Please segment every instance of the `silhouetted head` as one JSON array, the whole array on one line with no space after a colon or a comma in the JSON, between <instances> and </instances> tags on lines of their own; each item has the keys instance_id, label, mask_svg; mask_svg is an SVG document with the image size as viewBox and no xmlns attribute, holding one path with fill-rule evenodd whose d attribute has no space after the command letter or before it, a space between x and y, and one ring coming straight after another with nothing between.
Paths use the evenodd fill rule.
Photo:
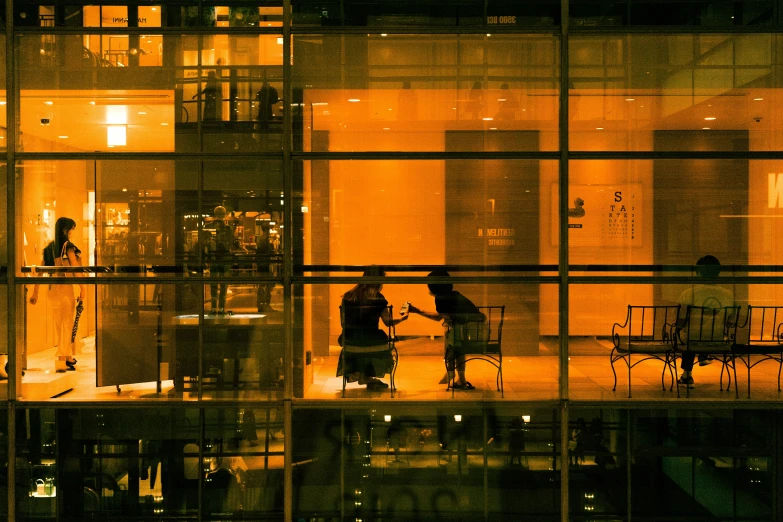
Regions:
<instances>
[{"instance_id":1,"label":"silhouetted head","mask_svg":"<svg viewBox=\"0 0 783 522\"><path fill-rule=\"evenodd\" d=\"M427 285L430 292L435 296L445 294L453 290L453 285L449 283L432 283ZM437 268L429 273L427 277L450 277L449 273L443 268Z\"/></svg>"},{"instance_id":2,"label":"silhouetted head","mask_svg":"<svg viewBox=\"0 0 783 522\"><path fill-rule=\"evenodd\" d=\"M721 265L718 259L715 256L707 255L700 258L697 262L697 272L701 277L711 278L718 277L721 270Z\"/></svg>"},{"instance_id":3,"label":"silhouetted head","mask_svg":"<svg viewBox=\"0 0 783 522\"><path fill-rule=\"evenodd\" d=\"M76 225L75 221L67 217L61 217L57 219L55 226L55 231L56 245L59 250L64 243L68 241L68 232L75 229Z\"/></svg>"}]
</instances>

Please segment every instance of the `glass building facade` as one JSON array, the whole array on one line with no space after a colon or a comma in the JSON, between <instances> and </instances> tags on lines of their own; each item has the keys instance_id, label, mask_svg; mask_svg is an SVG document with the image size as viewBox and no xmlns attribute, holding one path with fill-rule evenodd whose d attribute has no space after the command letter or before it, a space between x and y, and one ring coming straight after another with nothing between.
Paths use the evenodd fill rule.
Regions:
<instances>
[{"instance_id":1,"label":"glass building facade","mask_svg":"<svg viewBox=\"0 0 783 522\"><path fill-rule=\"evenodd\" d=\"M783 102L782 2L778 0L419 0L224 0L106 2L6 0L0 8L0 217L0 450L7 465L0 477L0 517L10 521L279 520L782 521L783 413L780 407L783 354ZM689 355L699 352L690 382L677 382Z\"/></svg>"}]
</instances>

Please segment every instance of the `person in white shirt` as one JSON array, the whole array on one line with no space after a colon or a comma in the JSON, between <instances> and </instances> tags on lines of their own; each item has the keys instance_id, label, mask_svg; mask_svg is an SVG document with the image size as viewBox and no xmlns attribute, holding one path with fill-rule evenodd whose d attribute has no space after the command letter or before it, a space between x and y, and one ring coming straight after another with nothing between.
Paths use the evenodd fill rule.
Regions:
<instances>
[{"instance_id":1,"label":"person in white shirt","mask_svg":"<svg viewBox=\"0 0 783 522\"><path fill-rule=\"evenodd\" d=\"M681 341L687 342L688 334L688 326L684 322L688 305L718 309L735 305L734 295L730 290L714 284L695 285L683 291L676 302L681 306L679 322L681 323L678 335ZM701 277L710 278L716 278L720 274L721 266L719 261L715 256L707 255L697 261L697 272ZM682 354L681 362L682 374L679 380L679 384L693 387L692 371L695 359L695 353L686 351ZM702 367L710 362L709 357L700 355L699 363ZM708 338L716 337L709 333L702 333L701 337ZM720 328L722 332L724 326L722 322L711 327Z\"/></svg>"}]
</instances>

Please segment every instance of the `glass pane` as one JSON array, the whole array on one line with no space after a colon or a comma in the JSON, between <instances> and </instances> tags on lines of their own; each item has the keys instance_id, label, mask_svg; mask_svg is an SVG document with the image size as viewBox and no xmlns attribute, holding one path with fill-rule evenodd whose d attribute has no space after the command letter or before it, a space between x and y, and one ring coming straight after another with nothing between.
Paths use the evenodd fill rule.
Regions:
<instances>
[{"instance_id":1,"label":"glass pane","mask_svg":"<svg viewBox=\"0 0 783 522\"><path fill-rule=\"evenodd\" d=\"M631 464L633 498L631 503L634 517L699 517L706 511L717 517L741 520L763 519L771 516L774 500L771 471L771 446L756 446L753 442L765 439L773 426L768 412L752 412L713 411L706 415L703 411L653 411L632 412L632 441L636 455Z\"/></svg>"},{"instance_id":2,"label":"glass pane","mask_svg":"<svg viewBox=\"0 0 783 522\"><path fill-rule=\"evenodd\" d=\"M666 9L667 3L663 0L632 0L631 5L631 20L634 25L674 25L721 26L768 25L774 22L774 0L753 0L731 1L724 0L712 1L692 1L678 2L677 9Z\"/></svg>"},{"instance_id":3,"label":"glass pane","mask_svg":"<svg viewBox=\"0 0 783 522\"><path fill-rule=\"evenodd\" d=\"M283 15L282 0L258 0L249 2L245 0L224 0L218 5L203 5L203 25L209 27L282 27Z\"/></svg>"},{"instance_id":4,"label":"glass pane","mask_svg":"<svg viewBox=\"0 0 783 522\"><path fill-rule=\"evenodd\" d=\"M55 410L45 409L28 410L24 409L16 409L16 453L15 457L16 471L15 483L16 519L25 521L45 519L54 520L57 513L57 498L58 492L62 495L64 489L58 474L57 436L55 418Z\"/></svg>"},{"instance_id":5,"label":"glass pane","mask_svg":"<svg viewBox=\"0 0 783 522\"><path fill-rule=\"evenodd\" d=\"M570 39L569 144L573 150L610 151L767 151L781 149L778 139L779 115L771 108L777 105L778 80L776 75L778 36L771 34L639 35L620 36L575 36ZM679 134L685 138L679 141L667 139Z\"/></svg>"},{"instance_id":6,"label":"glass pane","mask_svg":"<svg viewBox=\"0 0 783 522\"><path fill-rule=\"evenodd\" d=\"M311 0L294 0L293 5L293 25L325 25L374 26L484 26L483 2L475 0L462 0L446 3L430 0L412 3L403 3L386 0L371 2L352 0L341 2L330 0L323 2L315 2Z\"/></svg>"},{"instance_id":7,"label":"glass pane","mask_svg":"<svg viewBox=\"0 0 783 522\"><path fill-rule=\"evenodd\" d=\"M574 265L597 265L591 269L618 270L612 265L692 265L705 254L715 255L729 271L750 264L763 273L765 267L778 264L780 248L775 247L781 239L780 218L783 214L783 168L778 161L754 161L739 159L634 160L573 161L569 174L569 262ZM708 143L717 149L723 145L748 143L748 136L716 136L705 141L698 131L660 131L656 137L659 143L697 148Z\"/></svg>"},{"instance_id":8,"label":"glass pane","mask_svg":"<svg viewBox=\"0 0 783 522\"><path fill-rule=\"evenodd\" d=\"M479 266L491 271L506 266L534 266L530 270L554 270L557 262L558 217L557 212L557 162L532 160L441 160L425 161L384 160L380 161L314 161L301 163L304 200L300 212L304 230L303 245L294 244L298 262L302 258L306 265L438 265L464 265L464 270L474 270ZM535 132L484 133L480 132L448 132L446 136L449 149L462 152L476 147L497 149L523 142L537 148L539 135Z\"/></svg>"},{"instance_id":9,"label":"glass pane","mask_svg":"<svg viewBox=\"0 0 783 522\"><path fill-rule=\"evenodd\" d=\"M282 289L274 282L282 277L282 262L284 223L284 199L282 166L279 161L247 161L205 162L201 219L185 218L184 229L188 255L199 254L210 279L253 278L244 284L213 283L210 293L211 305L208 309L211 313L254 311L271 313L282 312ZM267 278L265 282L257 284L258 278ZM202 238L198 238L199 220Z\"/></svg>"},{"instance_id":10,"label":"glass pane","mask_svg":"<svg viewBox=\"0 0 783 522\"><path fill-rule=\"evenodd\" d=\"M628 0L569 0L569 14L571 27L590 27L627 25L627 18Z\"/></svg>"},{"instance_id":11,"label":"glass pane","mask_svg":"<svg viewBox=\"0 0 783 522\"><path fill-rule=\"evenodd\" d=\"M205 517L281 517L283 513L284 438L282 410L261 408L225 408L205 411L203 466L205 473L202 492L202 511Z\"/></svg>"},{"instance_id":12,"label":"glass pane","mask_svg":"<svg viewBox=\"0 0 783 522\"><path fill-rule=\"evenodd\" d=\"M361 398L381 398L391 396L390 386L395 386L394 398L405 400L442 400L454 396L467 399L512 397L528 400L549 400L558 397L558 377L557 290L555 285L519 284L454 284L441 283L428 286L424 277L420 284L387 284L373 297L371 284L305 285L294 289L294 307L297 345L294 357L296 395L316 399ZM383 320L386 305L391 305L395 325L390 329ZM402 313L407 301L410 313ZM349 291L360 297L352 301ZM455 389L450 389L450 379L454 380Z\"/></svg>"},{"instance_id":13,"label":"glass pane","mask_svg":"<svg viewBox=\"0 0 783 522\"><path fill-rule=\"evenodd\" d=\"M293 40L293 76L295 128L294 149L309 151L457 151L448 135L460 132L487 135L497 132L506 136L516 133L533 135L535 140L473 142L460 145L467 151L522 151L557 150L559 69L558 65L558 40L552 36L466 35L372 35L302 35Z\"/></svg>"},{"instance_id":14,"label":"glass pane","mask_svg":"<svg viewBox=\"0 0 783 522\"><path fill-rule=\"evenodd\" d=\"M614 518L623 518L627 508L627 493L628 487L626 466L628 461L626 424L627 420L627 412L623 410L611 410L601 409L589 410L580 408L569 411L569 458L570 474L569 487L571 520L588 521L599 517Z\"/></svg>"},{"instance_id":15,"label":"glass pane","mask_svg":"<svg viewBox=\"0 0 783 522\"><path fill-rule=\"evenodd\" d=\"M8 399L8 380L9 362L8 327L10 320L8 316L8 287L5 285L0 285L0 401Z\"/></svg>"},{"instance_id":16,"label":"glass pane","mask_svg":"<svg viewBox=\"0 0 783 522\"><path fill-rule=\"evenodd\" d=\"M381 518L428 520L460 517L473 519L506 517L530 520L553 520L559 512L559 422L553 410L540 409L482 408L470 405L417 408L415 412L388 404L365 410L344 410L304 409L295 411L293 421L294 515L299 518Z\"/></svg>"},{"instance_id":17,"label":"glass pane","mask_svg":"<svg viewBox=\"0 0 783 522\"><path fill-rule=\"evenodd\" d=\"M203 150L230 153L238 151L282 151L282 34L196 36L160 35L35 34L18 37L20 97L19 150L27 152L83 152L87 151L184 152Z\"/></svg>"}]
</instances>

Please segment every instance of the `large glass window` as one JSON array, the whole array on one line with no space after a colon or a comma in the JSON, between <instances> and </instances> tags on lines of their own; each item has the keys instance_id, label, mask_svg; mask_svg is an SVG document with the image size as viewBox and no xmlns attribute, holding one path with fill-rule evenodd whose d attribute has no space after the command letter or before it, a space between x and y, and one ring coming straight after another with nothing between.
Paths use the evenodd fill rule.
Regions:
<instances>
[{"instance_id":1,"label":"large glass window","mask_svg":"<svg viewBox=\"0 0 783 522\"><path fill-rule=\"evenodd\" d=\"M298 517L381 517L415 519L467 517L486 518L488 514L550 521L559 511L559 421L555 411L544 408L477 408L471 405L432 407L422 406L413 411L388 404L366 409L347 410L303 409L294 411L294 514Z\"/></svg>"},{"instance_id":2,"label":"large glass window","mask_svg":"<svg viewBox=\"0 0 783 522\"><path fill-rule=\"evenodd\" d=\"M83 152L87 151L176 152L206 151L232 153L239 151L280 151L282 147L282 35L266 34L251 36L210 35L206 37L167 35L47 34L37 33L18 37L20 104L18 150L26 152Z\"/></svg>"},{"instance_id":3,"label":"large glass window","mask_svg":"<svg viewBox=\"0 0 783 522\"><path fill-rule=\"evenodd\" d=\"M780 149L777 132L781 119L777 111L779 82L777 78L777 36L772 34L633 35L572 36L569 49L569 147L575 150L604 151L767 151ZM661 135L673 135L677 133L695 137L684 141L662 141Z\"/></svg>"},{"instance_id":4,"label":"large glass window","mask_svg":"<svg viewBox=\"0 0 783 522\"><path fill-rule=\"evenodd\" d=\"M427 277L417 284L385 284L373 298L364 295L375 287L367 283L332 285L304 285L297 289L294 310L297 330L294 360L297 397L314 399L395 397L399 400L441 400L451 397L463 399L502 398L548 400L558 397L559 344L556 284L469 284L438 276L440 283L427 283ZM355 340L353 331L361 326L372 331L377 337ZM391 317L383 315L383 306L391 306ZM349 292L363 297L353 301ZM393 319L394 325L388 327L386 319ZM397 275L389 270L387 277Z\"/></svg>"},{"instance_id":5,"label":"large glass window","mask_svg":"<svg viewBox=\"0 0 783 522\"><path fill-rule=\"evenodd\" d=\"M468 35L372 35L302 35L293 40L293 88L299 103L294 112L295 119L302 122L295 128L294 149L307 151L457 151L448 134L460 132L535 134L535 141L522 139L485 147L465 146L470 151L522 151L555 150L557 146L559 71L557 66L558 40L550 36Z\"/></svg>"}]
</instances>

